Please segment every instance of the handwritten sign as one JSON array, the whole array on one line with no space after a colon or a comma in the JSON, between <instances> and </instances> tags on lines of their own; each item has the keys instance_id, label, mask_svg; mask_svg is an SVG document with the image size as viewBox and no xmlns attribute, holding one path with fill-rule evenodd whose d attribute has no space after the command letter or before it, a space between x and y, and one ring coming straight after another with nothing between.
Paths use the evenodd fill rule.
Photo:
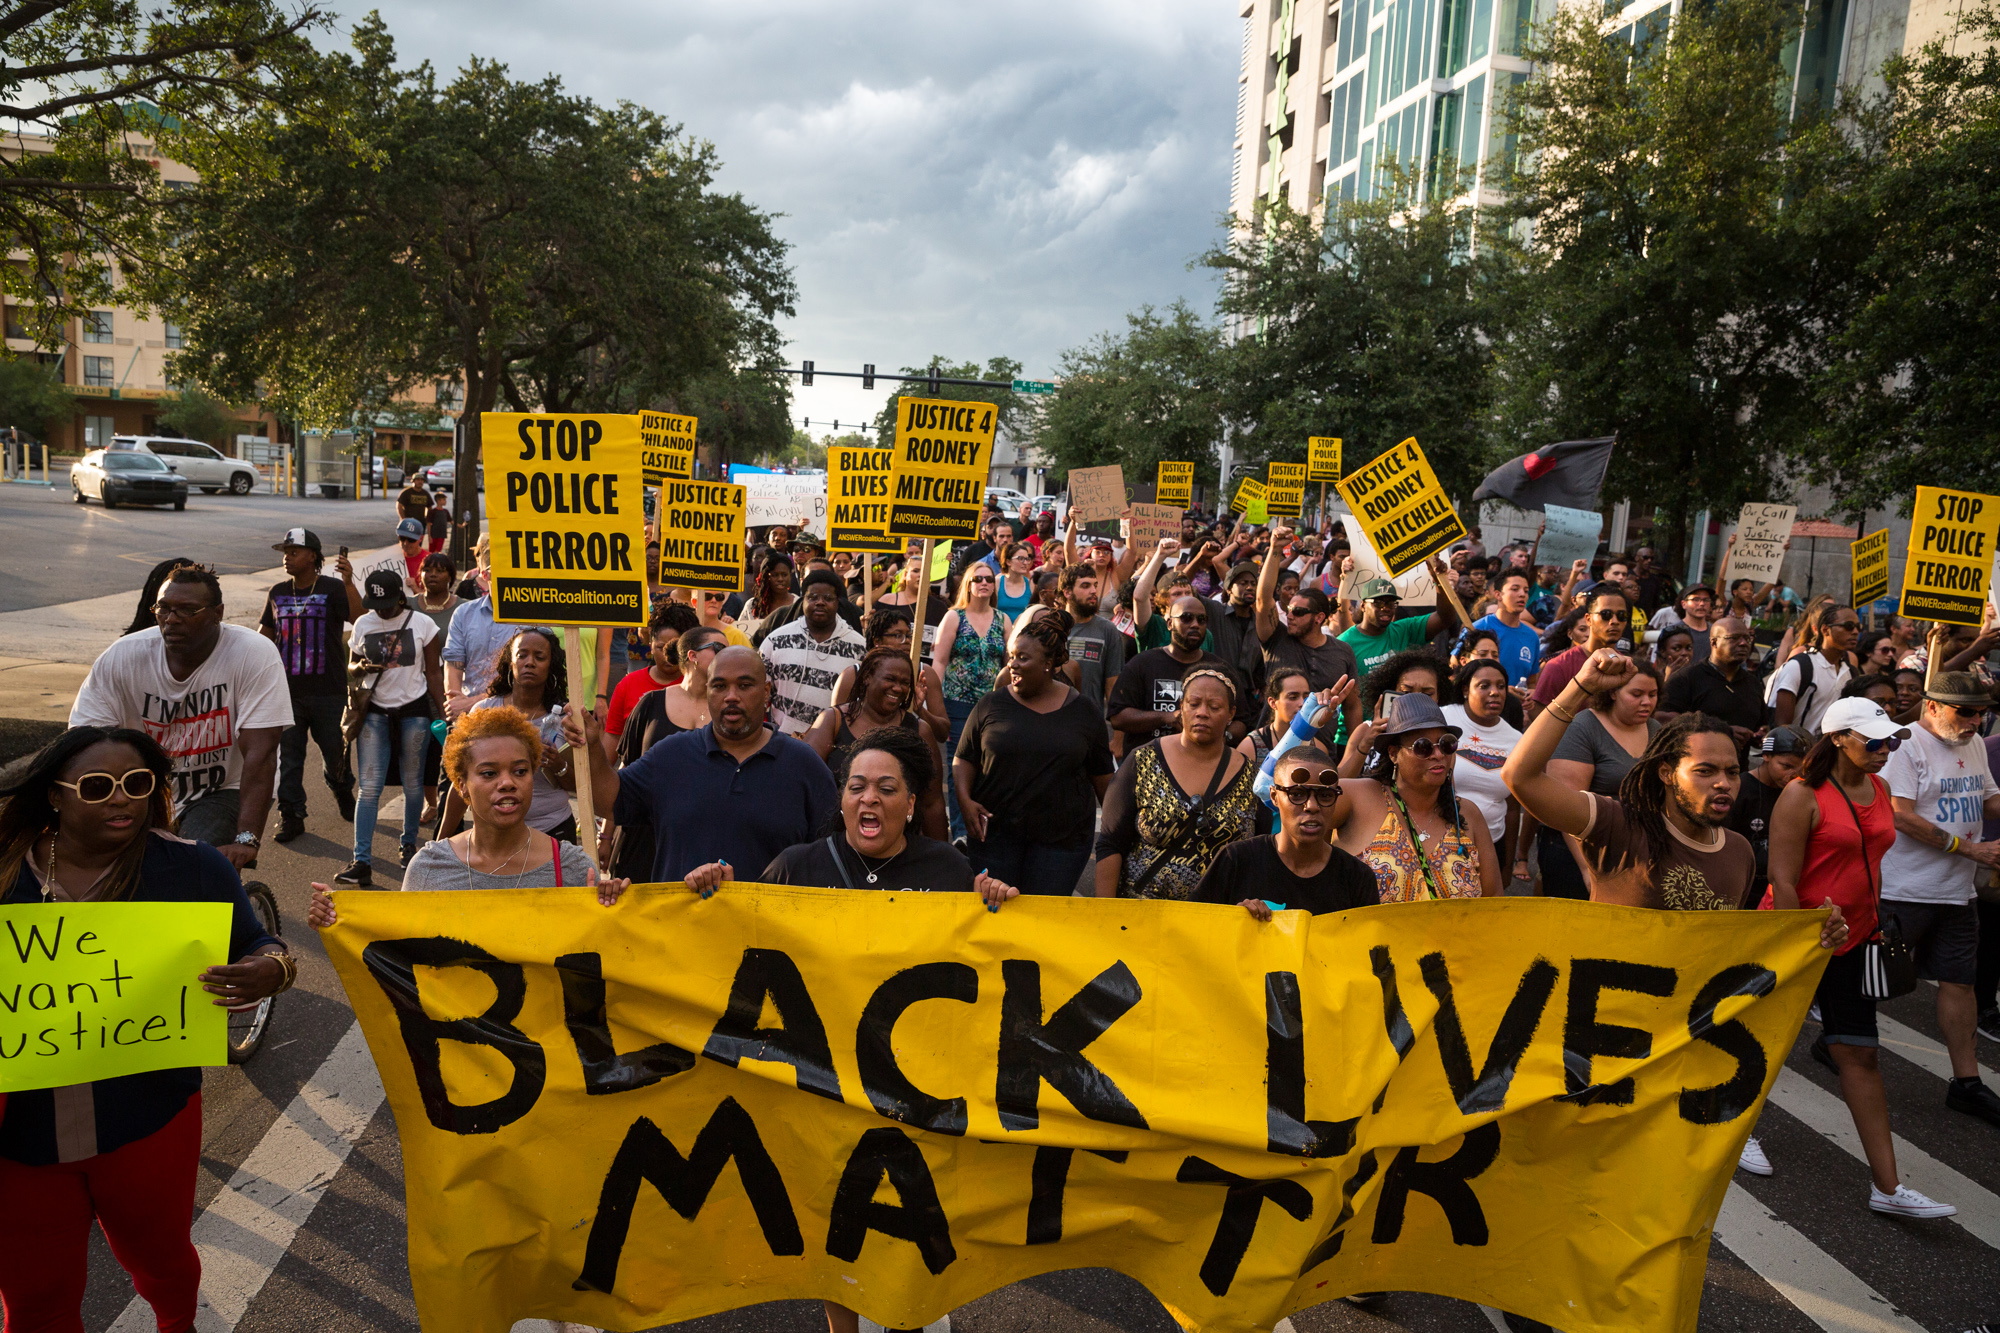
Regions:
<instances>
[{"instance_id":1,"label":"handwritten sign","mask_svg":"<svg viewBox=\"0 0 2000 1333\"><path fill-rule=\"evenodd\" d=\"M1156 491L1156 499L1159 504L1185 507L1192 503L1194 464L1190 462L1163 461L1158 464Z\"/></svg>"},{"instance_id":2,"label":"handwritten sign","mask_svg":"<svg viewBox=\"0 0 2000 1333\"><path fill-rule=\"evenodd\" d=\"M1850 543L1852 570L1851 601L1857 608L1887 595L1890 586L1889 567L1890 533L1886 527Z\"/></svg>"},{"instance_id":3,"label":"handwritten sign","mask_svg":"<svg viewBox=\"0 0 2000 1333\"><path fill-rule=\"evenodd\" d=\"M667 478L691 478L698 420L694 417L660 412L640 412L639 419L641 462L644 485L659 488Z\"/></svg>"},{"instance_id":4,"label":"handwritten sign","mask_svg":"<svg viewBox=\"0 0 2000 1333\"><path fill-rule=\"evenodd\" d=\"M1745 504L1738 518L1735 543L1729 557L1729 574L1730 578L1749 578L1758 583L1770 583L1779 577L1793 521L1796 515L1796 506L1777 504Z\"/></svg>"},{"instance_id":5,"label":"handwritten sign","mask_svg":"<svg viewBox=\"0 0 2000 1333\"><path fill-rule=\"evenodd\" d=\"M737 478L745 489L747 525L753 528L781 525L822 534L826 532L827 488L823 477L768 473L746 473Z\"/></svg>"},{"instance_id":6,"label":"handwritten sign","mask_svg":"<svg viewBox=\"0 0 2000 1333\"><path fill-rule=\"evenodd\" d=\"M1274 462L1267 465L1268 481L1267 505L1269 514L1274 517L1296 517L1302 512L1307 471L1306 463Z\"/></svg>"},{"instance_id":7,"label":"handwritten sign","mask_svg":"<svg viewBox=\"0 0 2000 1333\"><path fill-rule=\"evenodd\" d=\"M1549 504L1544 507L1545 525L1535 556L1537 564L1566 568L1579 559L1588 560L1594 557L1598 547L1603 523L1603 517L1597 512Z\"/></svg>"},{"instance_id":8,"label":"handwritten sign","mask_svg":"<svg viewBox=\"0 0 2000 1333\"><path fill-rule=\"evenodd\" d=\"M106 903L0 906L0 1093L64 1086L154 1070L227 1063L227 1016L197 984L203 970L227 962L232 908L226 903Z\"/></svg>"},{"instance_id":9,"label":"handwritten sign","mask_svg":"<svg viewBox=\"0 0 2000 1333\"><path fill-rule=\"evenodd\" d=\"M1341 477L1342 438L1336 437L1309 437L1308 446L1307 480L1321 482L1338 482Z\"/></svg>"},{"instance_id":10,"label":"handwritten sign","mask_svg":"<svg viewBox=\"0 0 2000 1333\"><path fill-rule=\"evenodd\" d=\"M1128 501L1121 468L1117 466L1072 469L1069 474L1070 511L1082 522L1119 518L1125 511Z\"/></svg>"},{"instance_id":11,"label":"handwritten sign","mask_svg":"<svg viewBox=\"0 0 2000 1333\"><path fill-rule=\"evenodd\" d=\"M1912 516L1899 613L1907 617L1978 626L1982 621L1982 604L1987 596L2000 528L2000 497L1919 485Z\"/></svg>"},{"instance_id":12,"label":"handwritten sign","mask_svg":"<svg viewBox=\"0 0 2000 1333\"><path fill-rule=\"evenodd\" d=\"M1174 506L1137 503L1130 506L1129 515L1124 521L1125 540L1134 553L1134 559L1140 563L1150 557L1162 538L1180 536L1183 509Z\"/></svg>"}]
</instances>

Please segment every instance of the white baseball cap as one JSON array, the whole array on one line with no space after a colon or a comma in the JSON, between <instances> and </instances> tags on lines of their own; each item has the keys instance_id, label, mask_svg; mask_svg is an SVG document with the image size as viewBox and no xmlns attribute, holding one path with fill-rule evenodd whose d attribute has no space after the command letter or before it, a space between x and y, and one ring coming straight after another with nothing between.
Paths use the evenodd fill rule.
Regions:
<instances>
[{"instance_id":1,"label":"white baseball cap","mask_svg":"<svg viewBox=\"0 0 2000 1333\"><path fill-rule=\"evenodd\" d=\"M1908 728L1894 721L1877 701L1861 697L1836 699L1827 709L1820 720L1820 733L1824 735L1840 731L1854 731L1868 739L1879 740L1891 738L1907 739L1910 734Z\"/></svg>"}]
</instances>

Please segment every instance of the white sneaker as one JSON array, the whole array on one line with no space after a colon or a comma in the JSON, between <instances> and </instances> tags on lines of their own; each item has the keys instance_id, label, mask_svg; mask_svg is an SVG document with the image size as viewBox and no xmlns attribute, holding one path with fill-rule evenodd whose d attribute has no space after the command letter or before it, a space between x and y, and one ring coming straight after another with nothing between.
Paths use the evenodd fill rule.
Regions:
<instances>
[{"instance_id":1,"label":"white sneaker","mask_svg":"<svg viewBox=\"0 0 2000 1333\"><path fill-rule=\"evenodd\" d=\"M1819 1004L1816 1000L1809 1008L1808 1017L1809 1021L1819 1023L1823 1021L1821 1015Z\"/></svg>"},{"instance_id":2,"label":"white sneaker","mask_svg":"<svg viewBox=\"0 0 2000 1333\"><path fill-rule=\"evenodd\" d=\"M1739 1157L1739 1169L1760 1176L1773 1176L1774 1170L1757 1137L1753 1136L1747 1139Z\"/></svg>"},{"instance_id":3,"label":"white sneaker","mask_svg":"<svg viewBox=\"0 0 2000 1333\"><path fill-rule=\"evenodd\" d=\"M1954 1216L1958 1211L1955 1206L1937 1202L1901 1183L1892 1194L1882 1192L1871 1184L1870 1209L1889 1215L1928 1219Z\"/></svg>"}]
</instances>

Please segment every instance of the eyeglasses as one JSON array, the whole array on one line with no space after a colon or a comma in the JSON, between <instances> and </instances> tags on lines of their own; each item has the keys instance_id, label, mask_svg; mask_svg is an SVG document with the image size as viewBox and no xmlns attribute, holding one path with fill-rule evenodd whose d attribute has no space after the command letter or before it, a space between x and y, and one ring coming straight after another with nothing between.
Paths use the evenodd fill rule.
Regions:
<instances>
[{"instance_id":1,"label":"eyeglasses","mask_svg":"<svg viewBox=\"0 0 2000 1333\"><path fill-rule=\"evenodd\" d=\"M1299 618L1317 614L1310 606L1301 605L1288 608L1288 615L1292 618Z\"/></svg>"},{"instance_id":2,"label":"eyeglasses","mask_svg":"<svg viewBox=\"0 0 2000 1333\"><path fill-rule=\"evenodd\" d=\"M1382 596L1369 599L1369 604L1381 607L1386 607L1400 605L1400 596Z\"/></svg>"},{"instance_id":3,"label":"eyeglasses","mask_svg":"<svg viewBox=\"0 0 2000 1333\"><path fill-rule=\"evenodd\" d=\"M1947 707L1961 719L1974 720L1983 718L1989 710L1986 706L1975 706L1971 707L1951 705L1941 705L1941 707Z\"/></svg>"},{"instance_id":4,"label":"eyeglasses","mask_svg":"<svg viewBox=\"0 0 2000 1333\"><path fill-rule=\"evenodd\" d=\"M1193 613L1180 613L1172 618L1178 623L1206 623L1208 618L1205 614Z\"/></svg>"},{"instance_id":5,"label":"eyeglasses","mask_svg":"<svg viewBox=\"0 0 2000 1333\"><path fill-rule=\"evenodd\" d=\"M1831 629L1846 630L1858 630L1860 627L1860 623L1857 619L1852 621L1840 621L1832 622L1826 627Z\"/></svg>"},{"instance_id":6,"label":"eyeglasses","mask_svg":"<svg viewBox=\"0 0 2000 1333\"><path fill-rule=\"evenodd\" d=\"M1627 618L1628 612L1621 610L1614 610L1607 608L1601 608L1591 613L1594 618L1609 621L1617 621Z\"/></svg>"},{"instance_id":7,"label":"eyeglasses","mask_svg":"<svg viewBox=\"0 0 2000 1333\"><path fill-rule=\"evenodd\" d=\"M1428 738L1420 738L1407 744L1408 750L1420 758L1430 758L1434 753L1448 756L1455 754L1459 744L1458 739L1450 736L1444 736L1435 741Z\"/></svg>"},{"instance_id":8,"label":"eyeglasses","mask_svg":"<svg viewBox=\"0 0 2000 1333\"><path fill-rule=\"evenodd\" d=\"M150 769L138 768L117 776L107 772L94 772L83 775L74 783L57 781L55 785L73 791L81 801L91 804L103 803L111 799L115 792L122 792L128 799L142 800L151 796L158 786L158 776Z\"/></svg>"},{"instance_id":9,"label":"eyeglasses","mask_svg":"<svg viewBox=\"0 0 2000 1333\"><path fill-rule=\"evenodd\" d=\"M1339 798L1341 791L1336 770L1327 769L1317 773L1302 767L1291 770L1289 784L1273 784L1273 790L1284 795L1293 806L1302 807L1312 800L1316 800L1323 806L1331 805Z\"/></svg>"},{"instance_id":10,"label":"eyeglasses","mask_svg":"<svg viewBox=\"0 0 2000 1333\"><path fill-rule=\"evenodd\" d=\"M156 620L163 622L171 620L191 620L219 606L207 606L188 608L156 603L153 609Z\"/></svg>"}]
</instances>

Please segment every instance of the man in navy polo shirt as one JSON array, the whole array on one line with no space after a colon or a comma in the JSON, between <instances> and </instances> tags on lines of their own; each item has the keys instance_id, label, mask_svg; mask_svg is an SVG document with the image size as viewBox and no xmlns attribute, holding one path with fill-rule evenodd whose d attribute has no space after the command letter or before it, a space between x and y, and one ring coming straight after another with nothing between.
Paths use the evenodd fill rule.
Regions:
<instances>
[{"instance_id":1,"label":"man in navy polo shirt","mask_svg":"<svg viewBox=\"0 0 2000 1333\"><path fill-rule=\"evenodd\" d=\"M611 811L620 827L650 823L654 831L653 881L680 881L694 868L712 862L727 863L744 879L756 880L781 850L813 839L836 811L838 803L830 770L809 746L765 727L770 689L763 662L755 650L732 646L717 654L709 668L708 703L712 724L664 738L622 771L597 762L590 767L597 811ZM601 746L602 724L597 713L571 709L563 720L571 745Z\"/></svg>"}]
</instances>

